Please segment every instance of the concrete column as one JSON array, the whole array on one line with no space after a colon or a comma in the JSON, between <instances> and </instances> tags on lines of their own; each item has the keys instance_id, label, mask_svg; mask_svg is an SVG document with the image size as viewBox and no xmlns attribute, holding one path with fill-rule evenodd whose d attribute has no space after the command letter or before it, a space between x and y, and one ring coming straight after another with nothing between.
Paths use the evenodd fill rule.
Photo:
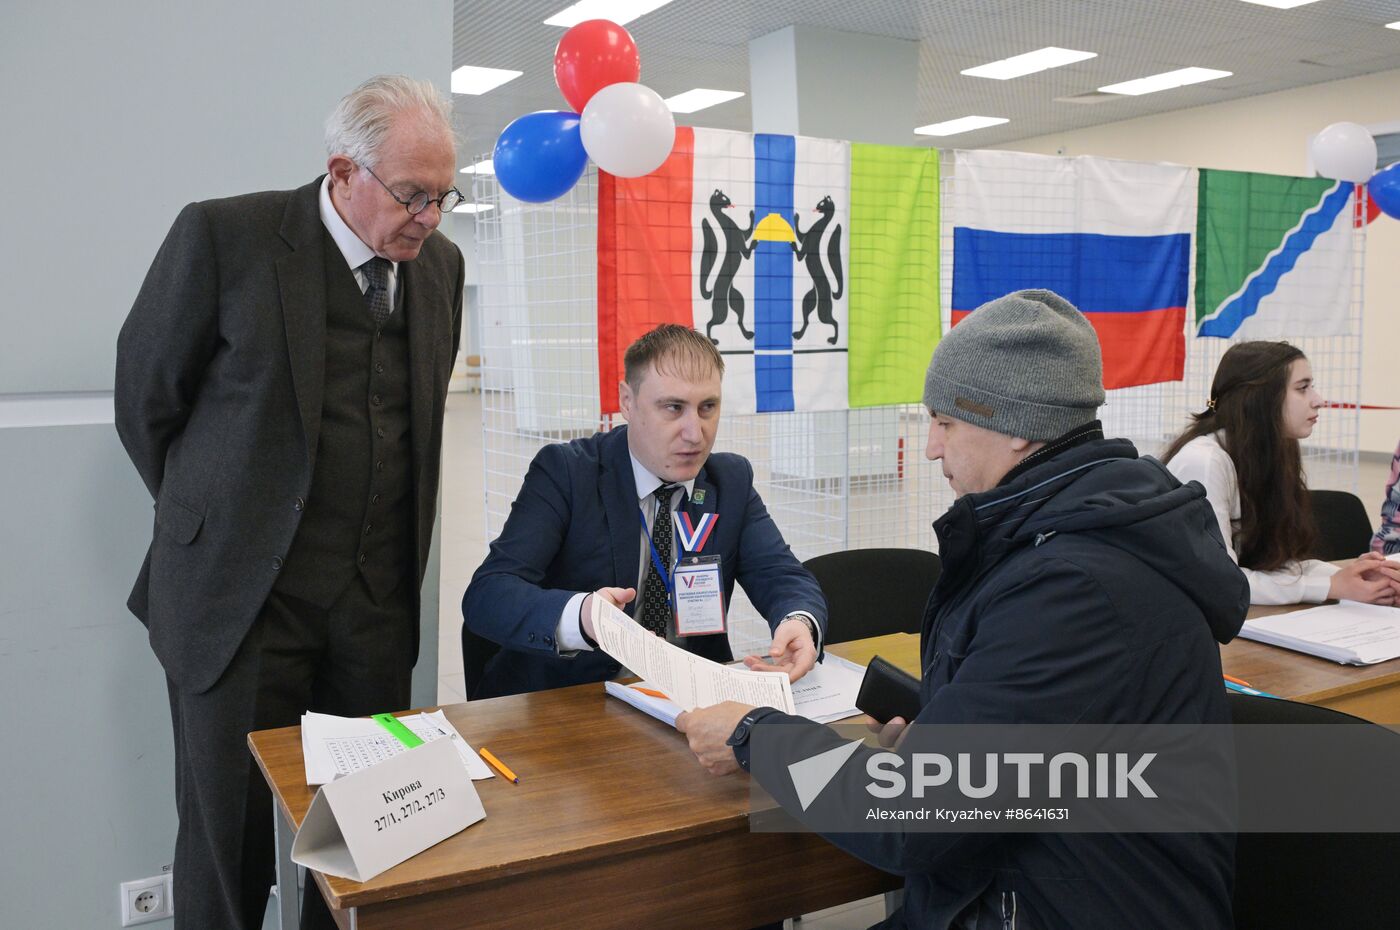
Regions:
<instances>
[{"instance_id":1,"label":"concrete column","mask_svg":"<svg viewBox=\"0 0 1400 930\"><path fill-rule=\"evenodd\" d=\"M800 135L884 144L913 145L919 49L918 41L828 30L796 24L750 41L750 88L753 131Z\"/></svg>"}]
</instances>

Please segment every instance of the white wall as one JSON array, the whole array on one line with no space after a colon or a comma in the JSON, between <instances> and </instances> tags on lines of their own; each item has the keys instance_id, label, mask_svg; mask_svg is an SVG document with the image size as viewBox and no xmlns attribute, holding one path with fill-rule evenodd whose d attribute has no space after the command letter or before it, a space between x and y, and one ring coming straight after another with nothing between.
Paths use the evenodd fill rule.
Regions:
<instances>
[{"instance_id":1,"label":"white wall","mask_svg":"<svg viewBox=\"0 0 1400 930\"><path fill-rule=\"evenodd\" d=\"M1012 142L998 148L1048 154L1087 155L1173 162L1199 167L1307 175L1307 138L1330 123L1346 120L1364 125L1400 121L1400 69L1376 74ZM1394 360L1400 347L1400 221L1381 216L1369 227L1366 262L1362 386L1362 404L1400 406L1400 375ZM1362 451L1392 453L1400 436L1400 412L1362 411L1360 439ZM1111 102L1097 105L1109 109Z\"/></svg>"},{"instance_id":2,"label":"white wall","mask_svg":"<svg viewBox=\"0 0 1400 930\"><path fill-rule=\"evenodd\" d=\"M0 282L0 495L0 705L8 709L0 737L0 928L99 930L118 927L118 882L156 875L172 858L176 824L171 732L164 676L125 600L152 532L151 501L109 425L115 337L159 243L184 202L308 182L323 168L322 121L339 96L373 73L399 70L446 85L451 68L452 2L441 0L389 5L371 0L124 0L106 5L7 0L0 32ZM436 568L425 585L424 688L427 702L436 691ZM106 415L74 426L33 397L106 404Z\"/></svg>"}]
</instances>

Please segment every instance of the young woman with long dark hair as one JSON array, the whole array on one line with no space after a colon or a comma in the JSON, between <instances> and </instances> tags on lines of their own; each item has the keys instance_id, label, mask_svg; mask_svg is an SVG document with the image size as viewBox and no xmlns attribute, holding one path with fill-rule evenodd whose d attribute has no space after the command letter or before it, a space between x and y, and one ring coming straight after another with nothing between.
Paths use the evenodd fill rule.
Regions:
<instances>
[{"instance_id":1,"label":"young woman with long dark hair","mask_svg":"<svg viewBox=\"0 0 1400 930\"><path fill-rule=\"evenodd\" d=\"M1216 515L1225 544L1249 581L1252 603L1277 605L1343 598L1370 603L1394 605L1400 592L1400 567L1369 552L1341 570L1328 562L1306 559L1316 535L1298 442L1311 434L1324 403L1314 384L1310 364L1300 349L1283 342L1250 341L1234 345L1223 356L1217 368L1206 410L1192 416L1192 424L1170 444L1162 459L1181 482L1199 480Z\"/></svg>"}]
</instances>

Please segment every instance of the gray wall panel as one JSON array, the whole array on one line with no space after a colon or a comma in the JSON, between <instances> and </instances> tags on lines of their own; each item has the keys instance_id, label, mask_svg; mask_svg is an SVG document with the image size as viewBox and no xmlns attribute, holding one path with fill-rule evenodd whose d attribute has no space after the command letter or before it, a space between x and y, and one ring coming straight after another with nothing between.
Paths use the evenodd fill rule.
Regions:
<instances>
[{"instance_id":1,"label":"gray wall panel","mask_svg":"<svg viewBox=\"0 0 1400 930\"><path fill-rule=\"evenodd\" d=\"M22 395L111 390L116 335L157 247L184 202L305 183L323 168L322 121L339 96L374 72L401 71L446 85L451 66L452 5L446 0L390 5L369 0L124 1L105 5L21 0L7 4L0 36L0 121L8 141L0 149L0 281L0 400L15 402ZM0 697L8 711L0 757L0 927L32 930L118 927L118 882L155 875L172 859L175 824L171 735L163 675L125 601L151 535L152 505L110 425L5 428L0 419ZM436 583L431 581L424 616L424 660L415 676L415 697L436 691Z\"/></svg>"}]
</instances>

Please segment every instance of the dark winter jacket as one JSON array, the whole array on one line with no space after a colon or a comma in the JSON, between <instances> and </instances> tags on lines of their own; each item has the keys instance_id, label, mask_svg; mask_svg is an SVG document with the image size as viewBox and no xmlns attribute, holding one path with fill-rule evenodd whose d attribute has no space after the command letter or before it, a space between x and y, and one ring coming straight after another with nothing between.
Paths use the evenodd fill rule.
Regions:
<instances>
[{"instance_id":1,"label":"dark winter jacket","mask_svg":"<svg viewBox=\"0 0 1400 930\"><path fill-rule=\"evenodd\" d=\"M992 491L963 496L935 524L943 570L927 607L921 635L923 709L916 721L923 724L1149 723L1228 723L1218 646L1237 634L1248 606L1248 586L1226 551L1200 485L1181 485L1153 458L1140 458L1128 440L1091 439L1017 470ZM906 878L904 906L886 926L916 928L1213 928L1230 926L1234 839L1228 834L1021 833L993 834L903 832L894 827L889 833L831 835L828 839L873 865ZM744 767L769 728L798 720L774 711L753 726L749 745L735 752ZM792 812L793 785L776 778L762 786ZM848 765L837 778L866 778L861 765Z\"/></svg>"}]
</instances>

